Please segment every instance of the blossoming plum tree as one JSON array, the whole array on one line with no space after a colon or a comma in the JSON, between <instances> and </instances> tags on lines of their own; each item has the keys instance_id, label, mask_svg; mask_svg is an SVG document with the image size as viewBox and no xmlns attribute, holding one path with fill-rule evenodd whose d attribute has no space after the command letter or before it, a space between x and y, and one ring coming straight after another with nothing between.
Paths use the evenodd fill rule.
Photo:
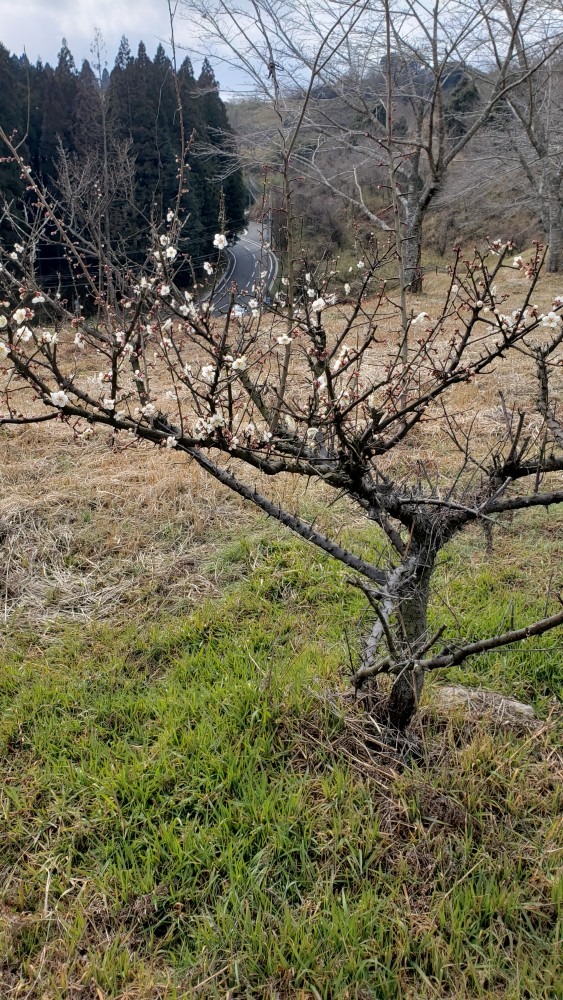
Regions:
<instances>
[{"instance_id":1,"label":"blossoming plum tree","mask_svg":"<svg viewBox=\"0 0 563 1000\"><path fill-rule=\"evenodd\" d=\"M374 611L374 621L353 681L358 688L384 673L394 679L382 712L390 725L404 729L415 711L426 671L458 664L471 655L547 631L563 623L563 610L499 635L442 640L443 629L430 633L427 614L431 583L440 551L469 525L486 524L511 512L563 504L563 422L561 418L562 298L542 312L534 303L534 293L545 252L539 244L527 259L512 257L510 244L493 243L466 258L456 250L440 307L414 316L384 277L397 261L395 244L367 240L351 274L329 261L313 264L295 243L288 176L286 205L288 237L279 290L271 307L262 278L257 279L248 312L237 311L235 287L225 315L214 315L213 294L204 299L198 286L183 291L175 278L186 264L177 248L178 216L175 209L146 233L146 264L129 266L107 254L102 282L89 273L88 238L64 221L28 168L10 137L0 129L0 138L25 179L34 212L14 221L14 243L0 248L0 430L19 424L56 420L76 438L89 435L96 426L112 429L117 448L143 441L185 455L234 492L350 569ZM323 533L288 506L280 506L255 484L256 472L263 480L283 474L317 481L328 494L341 495L373 525L379 553L372 558ZM518 363L526 375L526 390L515 406L501 394L498 425L485 437L461 419L456 394L496 378L497 369ZM76 316L55 291L42 289L34 268L36 241L56 238L92 296L91 314ZM409 445L431 424L448 452L431 470L409 461ZM518 306L507 311L501 282L508 271L522 275ZM220 232L213 239L218 259L208 266L216 282L227 240Z\"/></svg>"}]
</instances>

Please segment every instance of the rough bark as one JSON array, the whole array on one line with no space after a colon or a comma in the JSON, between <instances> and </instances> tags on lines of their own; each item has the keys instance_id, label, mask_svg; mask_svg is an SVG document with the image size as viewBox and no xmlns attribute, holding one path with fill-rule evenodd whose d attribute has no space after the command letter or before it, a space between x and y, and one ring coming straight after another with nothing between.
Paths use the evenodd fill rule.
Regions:
<instances>
[{"instance_id":1,"label":"rough bark","mask_svg":"<svg viewBox=\"0 0 563 1000\"><path fill-rule=\"evenodd\" d=\"M421 261L422 239L422 227L420 221L416 219L411 222L407 221L407 225L405 235L403 241L403 260L405 285L408 292L419 294L422 290L422 276Z\"/></svg>"},{"instance_id":2,"label":"rough bark","mask_svg":"<svg viewBox=\"0 0 563 1000\"><path fill-rule=\"evenodd\" d=\"M553 273L557 273L563 270L563 220L560 209L556 218L550 217L549 236L549 249L547 263L547 270Z\"/></svg>"},{"instance_id":3,"label":"rough bark","mask_svg":"<svg viewBox=\"0 0 563 1000\"><path fill-rule=\"evenodd\" d=\"M415 648L427 633L427 614L431 573L433 569L427 565L416 571L414 579L410 584L408 594L402 599L399 609L402 630L410 647ZM386 709L389 723L395 728L404 730L416 712L424 680L424 672L417 670L404 670L396 679L393 684Z\"/></svg>"}]
</instances>

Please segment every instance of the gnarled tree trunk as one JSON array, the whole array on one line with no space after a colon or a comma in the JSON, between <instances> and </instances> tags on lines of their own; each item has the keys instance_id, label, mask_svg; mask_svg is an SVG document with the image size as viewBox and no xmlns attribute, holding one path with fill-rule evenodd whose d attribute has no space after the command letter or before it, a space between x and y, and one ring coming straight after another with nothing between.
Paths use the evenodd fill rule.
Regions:
<instances>
[{"instance_id":1,"label":"gnarled tree trunk","mask_svg":"<svg viewBox=\"0 0 563 1000\"><path fill-rule=\"evenodd\" d=\"M425 565L415 571L414 578L409 585L409 592L401 601L399 608L402 626L406 640L411 648L415 648L427 633L427 614L432 566ZM387 707L388 718L391 725L400 730L407 726L416 712L424 680L424 673L415 669L405 669L395 680L391 690Z\"/></svg>"}]
</instances>

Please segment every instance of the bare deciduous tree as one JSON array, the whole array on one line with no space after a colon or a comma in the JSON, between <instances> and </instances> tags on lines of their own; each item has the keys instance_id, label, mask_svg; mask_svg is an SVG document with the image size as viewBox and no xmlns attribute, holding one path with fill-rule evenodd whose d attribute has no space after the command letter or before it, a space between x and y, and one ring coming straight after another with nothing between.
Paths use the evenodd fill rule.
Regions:
<instances>
[{"instance_id":1,"label":"bare deciduous tree","mask_svg":"<svg viewBox=\"0 0 563 1000\"><path fill-rule=\"evenodd\" d=\"M563 84L560 51L552 52L553 21L558 26L560 22L560 11L545 5L541 7L539 23L536 15L532 27L519 20L517 11L509 0L503 0L502 11L516 36L513 73L524 77L524 82L510 90L501 104L488 132L494 148L498 149L501 162L515 161L526 179L534 202L539 210L549 246L547 266L550 271L557 272L563 267ZM535 35L535 54L543 50L551 55L537 71L529 74L534 56L530 54L527 37L531 32ZM491 17L488 24L492 43L496 30L496 18ZM490 45L498 65L499 54L495 47Z\"/></svg>"},{"instance_id":2,"label":"bare deciduous tree","mask_svg":"<svg viewBox=\"0 0 563 1000\"><path fill-rule=\"evenodd\" d=\"M300 109L307 82L314 72L315 88L308 96L300 144L294 154L294 167L352 206L370 224L397 237L406 285L412 292L421 290L421 258L423 223L429 208L443 186L450 169L499 107L517 95L537 92L536 76L542 70L544 78L561 43L561 18L546 19L545 11L529 1L466 4L457 0L436 0L430 5L414 0L394 5L385 0L339 5L323 2L294 6L286 0L254 0L247 6L234 7L223 0L191 0L185 5L200 18L204 38L218 57L250 78L264 101L284 100L285 122L294 112L296 98ZM318 60L319 42L330 30L330 43Z\"/></svg>"}]
</instances>

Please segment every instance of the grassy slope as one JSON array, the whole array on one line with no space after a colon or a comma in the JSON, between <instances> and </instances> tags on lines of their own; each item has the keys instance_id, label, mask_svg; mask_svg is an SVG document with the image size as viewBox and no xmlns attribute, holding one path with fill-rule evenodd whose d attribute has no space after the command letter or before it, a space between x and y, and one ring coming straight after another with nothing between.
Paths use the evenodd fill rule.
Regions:
<instances>
[{"instance_id":1,"label":"grassy slope","mask_svg":"<svg viewBox=\"0 0 563 1000\"><path fill-rule=\"evenodd\" d=\"M378 737L366 718L339 700L362 623L363 600L346 582L346 572L275 529L174 457L144 450L112 453L104 439L73 445L28 428L0 440L0 618L8 627L0 641L0 997L91 1000L208 997L338 1000L342 998L556 998L563 995L558 973L561 944L560 716L551 700L562 697L563 659L561 633L480 658L451 676L533 701L546 727L514 729L440 713L432 704L433 677L427 687L427 705L414 733L422 752L400 769L392 754L370 760L361 737ZM479 532L464 534L442 555L431 612L436 624L456 616L464 635L482 634L544 614L546 593L559 587L563 550L563 517L536 512L496 528L492 555ZM378 544L341 504L323 512L317 493L280 480L268 485L326 528L337 529L364 553ZM492 389L458 406L486 442L498 426L496 390L506 380L507 397L518 401L526 391L519 372L498 373ZM407 468L420 460L435 473L448 458L438 427L428 422L404 459Z\"/></svg>"},{"instance_id":2,"label":"grassy slope","mask_svg":"<svg viewBox=\"0 0 563 1000\"><path fill-rule=\"evenodd\" d=\"M137 626L62 626L37 643L23 629L6 642L2 680L2 922L1 997L296 997L309 998L556 997L561 889L558 872L556 727L521 732L445 718L429 710L419 730L425 747L420 761L399 772L358 763L340 711L322 697L347 671L343 629L362 614L361 599L323 558L258 523L256 529L219 550L212 567L226 589L223 597L184 616ZM441 569L469 629L477 616L498 617L498 592L507 582L483 556L483 540L466 538ZM492 655L470 670L471 677L524 695L534 688L544 715L563 661L560 644L554 636L541 642L552 652ZM472 554L472 587L462 584L455 571ZM542 535L538 524L531 527L531 545Z\"/></svg>"}]
</instances>

